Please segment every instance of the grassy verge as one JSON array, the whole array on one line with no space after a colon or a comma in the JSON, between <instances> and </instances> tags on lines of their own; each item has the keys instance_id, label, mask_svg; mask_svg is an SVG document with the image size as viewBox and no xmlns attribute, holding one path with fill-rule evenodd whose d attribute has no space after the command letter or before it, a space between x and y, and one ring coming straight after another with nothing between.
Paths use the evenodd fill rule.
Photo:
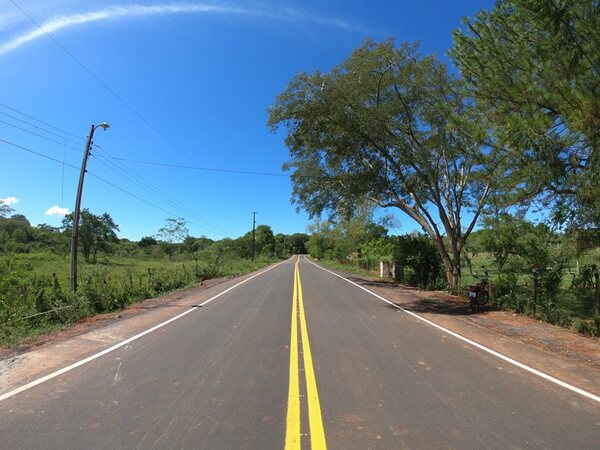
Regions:
<instances>
[{"instance_id":1,"label":"grassy verge","mask_svg":"<svg viewBox=\"0 0 600 450\"><path fill-rule=\"evenodd\" d=\"M370 271L366 270L354 265L350 264L343 264L337 261L333 260L316 260L314 261L331 268L337 270L346 272L351 273L369 278L380 279L380 278L375 271Z\"/></svg>"},{"instance_id":2,"label":"grassy verge","mask_svg":"<svg viewBox=\"0 0 600 450\"><path fill-rule=\"evenodd\" d=\"M533 317L552 324L575 330L582 334L592 337L600 337L600 316L593 314L594 296L592 289L581 292L571 287L564 288L564 282L554 299L542 296L543 292L539 294L537 299L534 303L533 287L531 283L531 277L523 274L515 276L511 279L494 277L495 272L490 271L492 286L491 302L496 306L502 309ZM318 262L331 268L373 279L380 279L375 272L365 270L353 264L343 264L337 261L324 260ZM463 287L480 281L468 274L463 274Z\"/></svg>"},{"instance_id":3,"label":"grassy verge","mask_svg":"<svg viewBox=\"0 0 600 450\"><path fill-rule=\"evenodd\" d=\"M79 288L75 294L69 290L69 257L48 253L19 254L0 255L0 346L11 347L31 338L66 327L86 317L122 309L129 305L145 299L167 294L173 291L188 288L205 279L226 276L236 276L257 270L273 262L269 260L250 261L238 259L226 260L218 265L188 260L172 261L167 259L146 257L134 258L105 258L97 264L81 264L79 271Z\"/></svg>"}]
</instances>

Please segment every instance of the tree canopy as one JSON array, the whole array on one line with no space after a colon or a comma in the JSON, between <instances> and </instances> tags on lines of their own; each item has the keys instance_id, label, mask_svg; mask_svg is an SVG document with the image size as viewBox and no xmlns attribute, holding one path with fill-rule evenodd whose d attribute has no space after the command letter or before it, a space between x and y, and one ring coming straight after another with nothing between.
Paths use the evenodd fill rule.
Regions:
<instances>
[{"instance_id":1,"label":"tree canopy","mask_svg":"<svg viewBox=\"0 0 600 450\"><path fill-rule=\"evenodd\" d=\"M314 217L326 212L335 215L351 215L357 202L365 198L383 208L398 208L418 223L433 240L444 263L449 284L457 288L460 283L460 253L498 179L497 175L503 154L489 143L484 119L462 93L460 79L448 73L447 68L433 56L420 57L416 45L404 43L396 48L390 39L378 44L369 39L344 62L327 73L302 73L295 77L270 109L269 125L275 130L282 125L288 130L286 142L291 158L284 167L292 169L293 199ZM444 245L443 234L447 237L449 249Z\"/></svg>"},{"instance_id":2,"label":"tree canopy","mask_svg":"<svg viewBox=\"0 0 600 450\"><path fill-rule=\"evenodd\" d=\"M521 197L531 197L541 193L550 193L563 207L557 216L564 221L573 220L574 211L597 223L600 218L600 41L600 11L597 0L499 0L492 11L482 11L475 16L464 21L465 26L454 33L454 45L450 53L465 79L470 93L495 126L497 136L509 145L520 166L520 179L513 185L519 188Z\"/></svg>"},{"instance_id":3,"label":"tree canopy","mask_svg":"<svg viewBox=\"0 0 600 450\"><path fill-rule=\"evenodd\" d=\"M110 250L110 244L117 241L117 232L119 228L110 215L106 212L101 215L96 215L92 213L87 208L82 210L80 215L79 238L84 256L85 260L89 263L91 255L94 263L97 261L97 254L99 250L108 253ZM73 214L68 214L63 221L63 228L68 231L72 230L73 220Z\"/></svg>"}]
</instances>

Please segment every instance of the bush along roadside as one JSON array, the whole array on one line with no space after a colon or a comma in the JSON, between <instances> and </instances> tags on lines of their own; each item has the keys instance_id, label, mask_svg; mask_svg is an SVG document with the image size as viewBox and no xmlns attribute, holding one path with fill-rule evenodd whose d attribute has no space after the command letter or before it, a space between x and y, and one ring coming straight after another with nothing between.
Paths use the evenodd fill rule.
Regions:
<instances>
[{"instance_id":1,"label":"bush along roadside","mask_svg":"<svg viewBox=\"0 0 600 450\"><path fill-rule=\"evenodd\" d=\"M174 265L164 268L149 268L145 274L134 273L131 268L122 268L116 269L110 266L96 265L80 277L79 287L76 293L71 292L68 285L60 282L56 274L24 277L22 273L3 272L0 277L0 346L15 346L24 340L68 326L86 317L98 314L120 310L136 302L180 289L190 287L203 280L233 274L238 275L250 272L266 265L271 261L264 260L246 264L239 262L228 267L205 265Z\"/></svg>"},{"instance_id":2,"label":"bush along roadside","mask_svg":"<svg viewBox=\"0 0 600 450\"><path fill-rule=\"evenodd\" d=\"M593 337L600 337L600 316L598 312L598 291L593 274L592 266L582 268L578 274L574 277L570 286L565 287L561 286L562 274L560 268L540 270L533 268L531 276L524 279L513 273L504 274L492 282L492 300L494 304L502 309L514 311L518 313L528 315L547 322L567 328L573 328L583 334Z\"/></svg>"},{"instance_id":3,"label":"bush along roadside","mask_svg":"<svg viewBox=\"0 0 600 450\"><path fill-rule=\"evenodd\" d=\"M546 322L566 328L571 328L589 337L600 337L600 316L597 312L597 292L595 282L593 268L584 266L569 287L561 287L561 266L553 269L538 270L525 279L515 272L507 272L498 277L492 278L491 304L501 309L533 317ZM438 281L438 286L419 282L423 278L413 275L420 273L413 265L405 263L402 273L403 278L397 281L410 286L436 290L445 290L439 276L433 279ZM319 262L332 268L372 278L375 274L361 269L359 261L342 263L338 261L324 260Z\"/></svg>"}]
</instances>

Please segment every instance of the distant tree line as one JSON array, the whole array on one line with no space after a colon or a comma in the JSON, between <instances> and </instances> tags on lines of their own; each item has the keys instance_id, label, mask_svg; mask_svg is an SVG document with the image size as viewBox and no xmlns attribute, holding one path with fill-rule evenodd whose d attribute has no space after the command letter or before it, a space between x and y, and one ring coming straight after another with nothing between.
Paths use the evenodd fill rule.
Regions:
<instances>
[{"instance_id":1,"label":"distant tree line","mask_svg":"<svg viewBox=\"0 0 600 450\"><path fill-rule=\"evenodd\" d=\"M215 241L204 236L195 237L190 234L184 218L169 218L154 236L144 236L137 242L124 238L118 238L119 227L108 212L97 215L84 208L80 213L79 236L80 249L86 262L96 264L100 255L168 257L171 261L179 257L191 257L197 264L201 253L212 258L218 262L225 257L248 259L252 258L252 235L251 231L236 239L227 238ZM55 227L45 224L34 226L22 214L13 214L13 209L0 202L1 211L0 220L0 253L28 253L38 251L48 251L67 255L70 250L70 245L73 220L72 214L65 216L61 227ZM258 225L256 229L255 251L257 256L264 259L282 259L294 254L306 253L305 244L309 238L308 234L298 233L288 235L280 233L274 234L269 225Z\"/></svg>"}]
</instances>

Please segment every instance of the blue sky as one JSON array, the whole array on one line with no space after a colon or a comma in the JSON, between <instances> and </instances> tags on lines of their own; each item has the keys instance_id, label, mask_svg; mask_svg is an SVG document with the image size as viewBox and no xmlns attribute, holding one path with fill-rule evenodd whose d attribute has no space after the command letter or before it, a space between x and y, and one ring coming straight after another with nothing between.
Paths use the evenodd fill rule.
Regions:
<instances>
[{"instance_id":1,"label":"blue sky","mask_svg":"<svg viewBox=\"0 0 600 450\"><path fill-rule=\"evenodd\" d=\"M341 62L368 36L380 41L391 35L398 41L420 41L422 53L436 53L443 58L451 45L451 31L460 25L461 18L493 6L493 1L346 1L208 2L198 1L164 2L158 1L14 0L58 42L47 36L9 0L0 2L0 199L8 199L14 209L36 223L61 224L60 215L48 215L47 210L73 209L78 171L68 165L79 167L90 123L110 122L109 131L97 130L93 141L102 148L94 148L87 176L82 203L94 213L109 212L121 228L120 236L134 239L155 234L168 217L185 217L192 234L216 238L240 236L251 228L253 210L258 212L257 223L270 225L276 233L304 232L309 218L290 204L291 181L285 176L264 176L138 164L113 158L157 162L165 164L279 174L287 155L282 134L274 135L266 126L268 107L298 71L328 70ZM399 216L399 233L417 229L413 223ZM60 162L43 158L15 145L46 155Z\"/></svg>"}]
</instances>

